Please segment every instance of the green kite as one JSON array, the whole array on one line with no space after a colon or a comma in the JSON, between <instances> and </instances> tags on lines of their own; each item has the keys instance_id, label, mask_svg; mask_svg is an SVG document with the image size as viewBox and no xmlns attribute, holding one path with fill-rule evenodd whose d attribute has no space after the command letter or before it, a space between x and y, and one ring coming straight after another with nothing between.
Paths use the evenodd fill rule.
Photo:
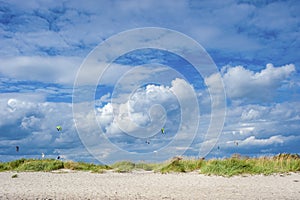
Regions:
<instances>
[{"instance_id":1,"label":"green kite","mask_svg":"<svg viewBox=\"0 0 300 200\"><path fill-rule=\"evenodd\" d=\"M56 126L57 131L62 131L62 127L60 126Z\"/></svg>"}]
</instances>

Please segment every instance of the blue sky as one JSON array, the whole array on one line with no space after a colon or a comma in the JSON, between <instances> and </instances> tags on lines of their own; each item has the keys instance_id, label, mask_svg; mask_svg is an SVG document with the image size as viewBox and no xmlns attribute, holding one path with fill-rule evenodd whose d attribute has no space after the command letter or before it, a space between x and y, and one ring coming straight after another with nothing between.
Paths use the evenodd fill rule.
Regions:
<instances>
[{"instance_id":1,"label":"blue sky","mask_svg":"<svg viewBox=\"0 0 300 200\"><path fill-rule=\"evenodd\" d=\"M286 1L274 0L250 1L246 0L208 1L185 0L175 1L140 1L136 0L114 1L62 1L58 2L30 0L25 2L0 0L0 119L0 161L6 161L22 157L40 158L42 152L51 159L60 154L63 159L80 160L95 162L102 159L106 162L125 159L122 155L108 144L87 148L81 137L88 137L90 141L101 144L100 132L116 147L127 152L136 152L125 158L135 160L162 160L174 155L179 150L186 150L184 155L197 157L202 145L207 144L213 148L205 157L225 157L235 153L252 156L273 155L281 152L300 153L300 58L299 54L300 46L300 3L294 0ZM89 82L90 78L102 65L89 66L85 74L79 70L90 63L88 58L94 59L91 52L101 43L117 36L121 32L143 27L156 27L172 30L185 35L201 45L213 60L218 73L202 75L187 61L173 52L149 48L127 52L116 59L96 85L96 89ZM209 129L214 111L214 91L219 91L218 85L214 84L221 78L226 96L226 114L220 136L216 138L204 138ZM128 38L124 38L122 47L114 46L112 54L125 47ZM81 110L74 122L74 106ZM160 134L160 126L166 127L166 135ZM56 124L63 127L63 132L56 132ZM184 41L173 39L172 43L182 45ZM129 113L129 118L121 118L125 111ZM80 100L72 102L75 95L80 96ZM97 118L98 126L89 122ZM135 37L128 39L131 43L135 43ZM15 151L16 144L20 147L20 152ZM87 98L93 90L93 99ZM75 82L76 95L72 93ZM145 152L154 154L143 157ZM191 123L182 123L183 118ZM94 108L91 112L83 108ZM77 80L82 75L82 83ZM99 51L97 56L101 56L103 52ZM197 100L191 98L192 93ZM145 143L149 139L150 144Z\"/></svg>"}]
</instances>

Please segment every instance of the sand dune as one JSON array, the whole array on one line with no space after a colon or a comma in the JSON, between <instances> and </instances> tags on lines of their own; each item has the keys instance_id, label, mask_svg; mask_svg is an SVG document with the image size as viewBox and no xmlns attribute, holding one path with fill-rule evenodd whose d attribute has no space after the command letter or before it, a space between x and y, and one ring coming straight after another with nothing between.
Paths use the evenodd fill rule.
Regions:
<instances>
[{"instance_id":1,"label":"sand dune","mask_svg":"<svg viewBox=\"0 0 300 200\"><path fill-rule=\"evenodd\" d=\"M117 173L109 172L102 174L78 171L60 171L56 172L24 172L20 173L12 172L4 172L0 173L0 199L245 199L300 199L300 173L281 176L277 175L266 176L260 175L243 177L239 176L228 178L213 176L207 176L196 173L164 174L142 171L138 171L130 173ZM18 178L12 178L13 174L18 174Z\"/></svg>"}]
</instances>

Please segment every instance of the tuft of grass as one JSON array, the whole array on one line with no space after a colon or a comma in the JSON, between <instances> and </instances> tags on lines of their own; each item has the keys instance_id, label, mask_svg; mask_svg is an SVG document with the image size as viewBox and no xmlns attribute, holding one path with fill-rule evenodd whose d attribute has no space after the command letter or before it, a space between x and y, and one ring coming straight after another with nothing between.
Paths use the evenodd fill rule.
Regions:
<instances>
[{"instance_id":1,"label":"tuft of grass","mask_svg":"<svg viewBox=\"0 0 300 200\"><path fill-rule=\"evenodd\" d=\"M79 162L67 161L69 162L64 162L64 168L66 169L77 170L86 171L90 171L96 173L102 173L106 170L107 170L112 168L106 165L97 165L90 163Z\"/></svg>"},{"instance_id":2,"label":"tuft of grass","mask_svg":"<svg viewBox=\"0 0 300 200\"><path fill-rule=\"evenodd\" d=\"M170 162L168 162L159 169L160 172L162 173L177 172L186 172L185 168L182 162L178 160L173 160Z\"/></svg>"},{"instance_id":3,"label":"tuft of grass","mask_svg":"<svg viewBox=\"0 0 300 200\"><path fill-rule=\"evenodd\" d=\"M45 171L50 171L58 169L63 168L63 163L60 161L59 161L52 159L39 160L33 159L25 159L23 158L21 159L5 163L0 163L0 171Z\"/></svg>"},{"instance_id":4,"label":"tuft of grass","mask_svg":"<svg viewBox=\"0 0 300 200\"><path fill-rule=\"evenodd\" d=\"M79 162L73 162L71 161L65 162L53 159L45 159L41 160L37 159L19 159L21 160L17 160L9 162L4 163L0 163L0 171L47 171L45 172L61 169L69 169L74 170L91 171L97 173L103 173L103 172L108 169L112 169L108 166L106 165L97 165L89 163Z\"/></svg>"},{"instance_id":5,"label":"tuft of grass","mask_svg":"<svg viewBox=\"0 0 300 200\"><path fill-rule=\"evenodd\" d=\"M0 172L6 171L10 170L10 169L7 163L0 163Z\"/></svg>"},{"instance_id":6,"label":"tuft of grass","mask_svg":"<svg viewBox=\"0 0 300 200\"><path fill-rule=\"evenodd\" d=\"M111 165L111 168L115 170L114 171L122 173L128 172L132 172L134 170L154 171L157 167L160 164L152 163L146 163L144 162L134 163L130 161L119 161L121 162L117 162Z\"/></svg>"},{"instance_id":7,"label":"tuft of grass","mask_svg":"<svg viewBox=\"0 0 300 200\"><path fill-rule=\"evenodd\" d=\"M181 160L182 164L183 163L185 170L185 172L190 172L198 170L200 170L204 162L204 160L200 159L193 159L195 160L190 159L192 160Z\"/></svg>"},{"instance_id":8,"label":"tuft of grass","mask_svg":"<svg viewBox=\"0 0 300 200\"><path fill-rule=\"evenodd\" d=\"M14 174L13 176L12 174L12 178L17 178L18 176L18 174Z\"/></svg>"},{"instance_id":9,"label":"tuft of grass","mask_svg":"<svg viewBox=\"0 0 300 200\"><path fill-rule=\"evenodd\" d=\"M211 160L207 161L201 169L201 173L209 175L214 174L214 175L227 176L231 176L239 174L247 174L252 172L253 165L245 159L231 158L230 159L220 160Z\"/></svg>"},{"instance_id":10,"label":"tuft of grass","mask_svg":"<svg viewBox=\"0 0 300 200\"><path fill-rule=\"evenodd\" d=\"M138 169L148 171L154 171L158 168L159 164L155 163L142 163L144 162L135 164L135 168Z\"/></svg>"},{"instance_id":11,"label":"tuft of grass","mask_svg":"<svg viewBox=\"0 0 300 200\"><path fill-rule=\"evenodd\" d=\"M194 159L184 160L183 158L179 157L174 157L172 160L167 162L168 163L163 164L161 168L159 168L159 170L161 173L178 172L191 172L197 170L199 170L203 164L204 161L201 159Z\"/></svg>"},{"instance_id":12,"label":"tuft of grass","mask_svg":"<svg viewBox=\"0 0 300 200\"><path fill-rule=\"evenodd\" d=\"M51 171L60 169L64 168L64 165L62 161L55 160L53 159L48 159L40 160L28 159L30 160L26 160L23 164L19 165L16 169L18 171Z\"/></svg>"},{"instance_id":13,"label":"tuft of grass","mask_svg":"<svg viewBox=\"0 0 300 200\"><path fill-rule=\"evenodd\" d=\"M9 162L8 164L10 169L16 169L17 168L25 162L26 162L26 159L24 158L21 159Z\"/></svg>"},{"instance_id":14,"label":"tuft of grass","mask_svg":"<svg viewBox=\"0 0 300 200\"><path fill-rule=\"evenodd\" d=\"M114 169L114 171L122 173L128 172L132 172L135 168L136 165L134 165L136 164L130 161L120 161L122 162L117 162L110 166Z\"/></svg>"},{"instance_id":15,"label":"tuft of grass","mask_svg":"<svg viewBox=\"0 0 300 200\"><path fill-rule=\"evenodd\" d=\"M101 174L106 172L106 169L101 168L97 167L95 168L94 168L90 171L93 173L100 173Z\"/></svg>"},{"instance_id":16,"label":"tuft of grass","mask_svg":"<svg viewBox=\"0 0 300 200\"><path fill-rule=\"evenodd\" d=\"M211 174L225 176L231 176L243 174L261 174L268 175L276 173L280 173L295 172L300 171L300 158L292 154L289 156L275 156L272 158L268 157L254 158L232 157L228 159L218 160L208 160L205 164L201 169L201 173L211 175Z\"/></svg>"},{"instance_id":17,"label":"tuft of grass","mask_svg":"<svg viewBox=\"0 0 300 200\"><path fill-rule=\"evenodd\" d=\"M81 162L77 162L69 161L64 163L64 168L67 169L74 170L89 171L94 167L94 164L92 164Z\"/></svg>"}]
</instances>

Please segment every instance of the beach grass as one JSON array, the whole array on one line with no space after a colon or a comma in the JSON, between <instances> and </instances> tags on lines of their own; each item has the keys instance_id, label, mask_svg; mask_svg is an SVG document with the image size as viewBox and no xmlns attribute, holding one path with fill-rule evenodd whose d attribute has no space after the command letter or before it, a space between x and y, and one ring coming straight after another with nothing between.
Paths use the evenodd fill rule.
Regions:
<instances>
[{"instance_id":1,"label":"beach grass","mask_svg":"<svg viewBox=\"0 0 300 200\"><path fill-rule=\"evenodd\" d=\"M137 163L134 163L130 161L119 161L121 162L117 162L111 165L111 167L114 171L123 173L126 172L132 172L134 170L154 171L159 165L160 164L150 163L141 162Z\"/></svg>"},{"instance_id":2,"label":"beach grass","mask_svg":"<svg viewBox=\"0 0 300 200\"><path fill-rule=\"evenodd\" d=\"M64 164L63 162L52 159L39 160L33 159L23 159L25 158L13 161L6 163L1 163L0 166L0 171L14 170L15 171L51 171L59 169L64 168Z\"/></svg>"},{"instance_id":3,"label":"beach grass","mask_svg":"<svg viewBox=\"0 0 300 200\"><path fill-rule=\"evenodd\" d=\"M300 172L300 159L298 155L292 154L279 154L279 155L272 157L249 158L247 157L236 157L234 156L230 158L219 160L210 160L204 163L203 167L200 169L202 174L212 175L231 176L243 174L251 174L249 175L257 174L261 174L268 175L276 173Z\"/></svg>"},{"instance_id":4,"label":"beach grass","mask_svg":"<svg viewBox=\"0 0 300 200\"><path fill-rule=\"evenodd\" d=\"M110 170L121 173L127 173L136 170L141 170L158 172L163 173L170 173L174 172L178 173L183 172L190 172L194 171L208 175L216 175L230 177L230 176L247 174L251 175L258 174L270 175L271 174L277 173L300 172L300 157L296 154L281 154L271 157L266 157L254 158L244 157L236 154L231 157L223 159L212 159L208 160L200 159L184 159L180 157L176 157L162 163L148 163L142 162L136 163L129 161L123 161L117 162L109 166L107 165L100 165L82 162L64 161L52 159L21 159L8 162L0 162L0 171L15 171L19 172L26 171L43 171L47 172L62 169L66 169L84 171L88 171L96 173L102 173L108 170Z\"/></svg>"},{"instance_id":5,"label":"beach grass","mask_svg":"<svg viewBox=\"0 0 300 200\"><path fill-rule=\"evenodd\" d=\"M117 162L110 166L114 169L114 171L122 173L127 172L131 172L135 167L135 163L134 163L130 161L119 161L121 162Z\"/></svg>"},{"instance_id":6,"label":"beach grass","mask_svg":"<svg viewBox=\"0 0 300 200\"><path fill-rule=\"evenodd\" d=\"M85 171L89 171L97 173L102 173L106 171L104 170L108 170L112 168L106 165L98 165L90 163L81 162L77 162L69 161L64 162L60 161L63 163L63 168L65 169L76 170Z\"/></svg>"},{"instance_id":7,"label":"beach grass","mask_svg":"<svg viewBox=\"0 0 300 200\"><path fill-rule=\"evenodd\" d=\"M198 170L200 170L201 166L204 164L204 160L202 159L185 159L178 157L174 157L174 158L169 161L166 162L166 163L159 165L162 166L158 168L158 171L162 173L179 172L190 172Z\"/></svg>"}]
</instances>

